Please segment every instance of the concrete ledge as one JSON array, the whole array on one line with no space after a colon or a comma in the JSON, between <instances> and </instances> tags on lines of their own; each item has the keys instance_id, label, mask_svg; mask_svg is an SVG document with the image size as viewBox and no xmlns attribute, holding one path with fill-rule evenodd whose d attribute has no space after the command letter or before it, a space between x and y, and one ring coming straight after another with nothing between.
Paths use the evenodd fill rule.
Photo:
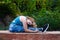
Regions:
<instances>
[{"instance_id":1,"label":"concrete ledge","mask_svg":"<svg viewBox=\"0 0 60 40\"><path fill-rule=\"evenodd\" d=\"M4 31L0 31L0 40L60 40L60 31L49 31L42 33L43 32L37 33L12 33L6 30L7 31L2 30Z\"/></svg>"}]
</instances>

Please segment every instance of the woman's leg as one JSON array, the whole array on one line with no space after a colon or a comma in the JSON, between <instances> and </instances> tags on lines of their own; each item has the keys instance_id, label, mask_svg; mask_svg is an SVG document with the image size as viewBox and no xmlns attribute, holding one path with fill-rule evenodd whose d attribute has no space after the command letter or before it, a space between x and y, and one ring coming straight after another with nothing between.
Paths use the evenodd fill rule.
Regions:
<instances>
[{"instance_id":1,"label":"woman's leg","mask_svg":"<svg viewBox=\"0 0 60 40\"><path fill-rule=\"evenodd\" d=\"M44 32L46 32L49 27L49 24L46 24L42 27L44 28L36 28L30 27L27 29L33 30L33 31L37 29L38 30Z\"/></svg>"},{"instance_id":2,"label":"woman's leg","mask_svg":"<svg viewBox=\"0 0 60 40\"><path fill-rule=\"evenodd\" d=\"M37 29L38 31L42 31L43 29L44 28L36 28L30 27L27 29L35 31Z\"/></svg>"},{"instance_id":3,"label":"woman's leg","mask_svg":"<svg viewBox=\"0 0 60 40\"><path fill-rule=\"evenodd\" d=\"M23 26L15 25L16 24L11 24L9 28L9 31L12 32L24 32L24 30Z\"/></svg>"},{"instance_id":4,"label":"woman's leg","mask_svg":"<svg viewBox=\"0 0 60 40\"><path fill-rule=\"evenodd\" d=\"M15 31L18 32L24 32L24 30L23 26L17 25L15 25Z\"/></svg>"},{"instance_id":5,"label":"woman's leg","mask_svg":"<svg viewBox=\"0 0 60 40\"><path fill-rule=\"evenodd\" d=\"M14 24L10 24L9 26L9 30L10 32L14 32L15 31L13 27L14 27Z\"/></svg>"}]
</instances>

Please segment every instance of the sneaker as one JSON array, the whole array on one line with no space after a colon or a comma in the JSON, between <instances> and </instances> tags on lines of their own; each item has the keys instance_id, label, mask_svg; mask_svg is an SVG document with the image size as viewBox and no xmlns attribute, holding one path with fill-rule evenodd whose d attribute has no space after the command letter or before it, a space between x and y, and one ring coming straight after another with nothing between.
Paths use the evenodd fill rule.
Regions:
<instances>
[{"instance_id":1,"label":"sneaker","mask_svg":"<svg viewBox=\"0 0 60 40\"><path fill-rule=\"evenodd\" d=\"M49 27L49 24L45 24L43 28L42 32L46 32Z\"/></svg>"}]
</instances>

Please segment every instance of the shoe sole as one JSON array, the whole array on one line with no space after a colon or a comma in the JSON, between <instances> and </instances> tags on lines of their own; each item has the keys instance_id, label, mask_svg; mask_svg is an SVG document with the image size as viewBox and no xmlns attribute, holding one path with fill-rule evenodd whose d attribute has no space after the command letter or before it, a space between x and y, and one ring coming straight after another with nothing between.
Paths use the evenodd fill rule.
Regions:
<instances>
[{"instance_id":1,"label":"shoe sole","mask_svg":"<svg viewBox=\"0 0 60 40\"><path fill-rule=\"evenodd\" d=\"M49 23L47 27L43 32L46 32L49 27Z\"/></svg>"}]
</instances>

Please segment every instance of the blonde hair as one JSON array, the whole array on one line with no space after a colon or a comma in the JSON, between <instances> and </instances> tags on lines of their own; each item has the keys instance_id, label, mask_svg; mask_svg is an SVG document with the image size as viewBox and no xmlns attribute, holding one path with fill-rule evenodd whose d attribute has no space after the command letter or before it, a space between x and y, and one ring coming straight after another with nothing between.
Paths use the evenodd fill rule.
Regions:
<instances>
[{"instance_id":1,"label":"blonde hair","mask_svg":"<svg viewBox=\"0 0 60 40\"><path fill-rule=\"evenodd\" d=\"M37 26L35 21L34 18L27 16L27 20L28 18L33 24L30 26Z\"/></svg>"}]
</instances>

